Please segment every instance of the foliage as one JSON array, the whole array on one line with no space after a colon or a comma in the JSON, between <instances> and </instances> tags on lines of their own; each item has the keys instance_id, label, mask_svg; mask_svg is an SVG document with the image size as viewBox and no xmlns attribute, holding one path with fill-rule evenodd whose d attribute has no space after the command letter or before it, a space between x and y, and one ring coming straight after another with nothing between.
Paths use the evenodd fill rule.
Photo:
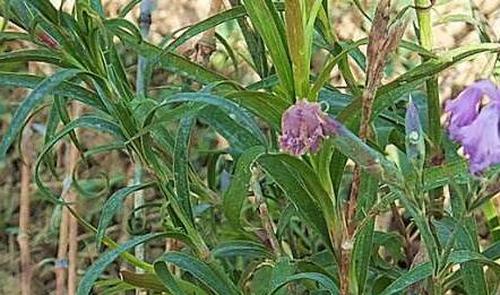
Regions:
<instances>
[{"instance_id":1,"label":"foliage","mask_svg":"<svg viewBox=\"0 0 500 295\"><path fill-rule=\"evenodd\" d=\"M72 212L86 230L95 233L96 244L108 247L81 278L78 294L89 294L95 283L99 290L144 288L174 294L284 294L285 290L297 294L339 294L343 278L348 278L350 294L398 294L406 289L441 294L449 290L462 294L494 294L498 292L500 247L496 237L483 249L479 246L475 213L488 206L498 190L499 168L494 166L481 178L470 175L464 160L457 156L457 147L443 136L435 114L436 77L458 63L481 54L500 54L500 43L483 42L436 54L417 40L404 40L397 45L423 56L419 65L406 67L404 73L377 88L369 121L373 135L365 143L356 135L361 124L364 81L355 80L349 60L359 61L361 69L370 70L362 64L373 59L360 49L366 40L342 42L333 35L327 0L288 0L284 3L267 0L230 1L235 6L192 26L165 46L150 43L143 39L137 26L121 16L116 18L105 17L100 1L78 0L70 14L45 1L29 0L13 1L2 0L0 6L2 15L23 32L1 31L0 40L23 39L33 43L30 48L0 54L0 63L41 62L52 65L56 72L46 77L10 72L0 72L0 86L33 89L15 110L0 147L0 159L6 157L31 115L38 116L41 108L50 108L44 143L38 154L34 178L40 193L56 206L67 205L60 192L46 184L55 166L53 153L61 142L70 141L79 149L83 164L97 155L120 150L132 161L141 165L145 172L142 182L108 193L96 229L76 212ZM246 42L249 61L260 81L245 86L237 77L226 77L175 53L175 49L198 34L236 20ZM325 141L317 153L296 157L280 152L278 143L281 115L298 99L321 102L342 125L338 134ZM161 231L138 234L119 246L105 233L128 196L144 189L155 190L162 207ZM150 86L145 96L136 96L122 48L142 56L155 71L162 69L178 76L179 91L159 91ZM144 262L128 253L129 249L155 239L175 239L184 246ZM146 273L123 272L121 281L108 284L101 276L106 267L120 256ZM349 221L345 212L352 175L352 166L347 159L354 161L362 169L356 214ZM207 128L212 135L223 136L228 145L203 151L193 144L195 132ZM112 140L98 147L82 140L76 133L80 128L111 136ZM377 231L374 225L376 217L389 212L403 226L398 230ZM400 29L407 18L414 20L417 27L425 25L422 14L416 21L413 7L400 8L393 25ZM327 82L331 71L336 65L348 87L344 94ZM326 48L329 61L317 72L311 72L311 56ZM421 124L404 117L410 95L419 107ZM85 106L85 113L78 117L69 117L68 109L73 100ZM451 206L440 209L435 203L445 192L449 190ZM342 256L346 250L350 255L348 273L340 273ZM76 171L74 186L82 193L93 193L80 188ZM193 155L206 160L206 167L200 167ZM433 160L440 152L443 159L437 166ZM410 238L410 229L419 233ZM416 133L420 141L410 141ZM489 209L489 219L497 218ZM353 226L351 237L345 233ZM131 1L131 8L141 1ZM496 224L490 223L492 233Z\"/></svg>"}]
</instances>

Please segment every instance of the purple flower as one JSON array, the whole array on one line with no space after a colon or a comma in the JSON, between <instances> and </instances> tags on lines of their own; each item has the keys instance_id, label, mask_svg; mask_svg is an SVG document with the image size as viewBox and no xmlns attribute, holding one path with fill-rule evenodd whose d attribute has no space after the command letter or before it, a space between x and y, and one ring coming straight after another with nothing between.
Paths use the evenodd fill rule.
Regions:
<instances>
[{"instance_id":1,"label":"purple flower","mask_svg":"<svg viewBox=\"0 0 500 295\"><path fill-rule=\"evenodd\" d=\"M490 103L482 109L476 119L469 125L464 127L459 131L459 135L462 139L461 141L465 154L469 156L469 164L470 170L473 174L477 174L491 165L500 164L500 100Z\"/></svg>"},{"instance_id":2,"label":"purple flower","mask_svg":"<svg viewBox=\"0 0 500 295\"><path fill-rule=\"evenodd\" d=\"M282 134L280 137L280 146L282 150L289 152L294 155L304 155L307 151L316 152L319 148L320 144L322 140L330 135L335 134L339 126L337 122L321 110L321 105L317 103L308 102L304 100L300 100L294 105L287 109L283 115L282 120Z\"/></svg>"},{"instance_id":3,"label":"purple flower","mask_svg":"<svg viewBox=\"0 0 500 295\"><path fill-rule=\"evenodd\" d=\"M500 163L500 90L491 81L483 80L475 83L461 92L457 98L446 103L445 109L450 115L448 129L450 138L460 143L469 159L469 168L472 174L478 174L486 169L490 166ZM485 102L481 100L485 94L490 99Z\"/></svg>"},{"instance_id":4,"label":"purple flower","mask_svg":"<svg viewBox=\"0 0 500 295\"><path fill-rule=\"evenodd\" d=\"M445 111L450 113L448 129L449 133L451 139L459 141L462 140L460 133L460 129L471 124L477 117L479 113L480 105L482 99L484 95L488 96L492 100L500 100L500 93L497 87L489 80L482 80L477 82L466 88L458 95L456 99L447 101L445 105Z\"/></svg>"}]
</instances>

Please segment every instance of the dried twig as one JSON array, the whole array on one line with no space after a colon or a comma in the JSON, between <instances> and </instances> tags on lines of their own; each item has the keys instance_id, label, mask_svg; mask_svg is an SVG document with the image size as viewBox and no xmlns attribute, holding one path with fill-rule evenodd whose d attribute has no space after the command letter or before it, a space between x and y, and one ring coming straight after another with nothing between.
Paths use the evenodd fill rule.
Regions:
<instances>
[{"instance_id":1,"label":"dried twig","mask_svg":"<svg viewBox=\"0 0 500 295\"><path fill-rule=\"evenodd\" d=\"M77 240L78 232L78 221L74 216L70 216L68 221L69 221L68 228L69 226L68 241L68 295L72 295L76 294L77 272L77 260L78 238ZM68 170L68 175L71 175L78 159L79 155L78 149L71 145L69 152L70 164L71 170ZM70 191L67 200L70 204L73 210L77 211L76 205L77 197L74 191ZM77 103L73 104L73 115L75 118L78 117L81 111L81 105Z\"/></svg>"},{"instance_id":2,"label":"dried twig","mask_svg":"<svg viewBox=\"0 0 500 295\"><path fill-rule=\"evenodd\" d=\"M201 37L196 43L193 48L188 49L184 54L185 56L189 56L192 60L201 64L205 66L208 65L210 58L215 51L216 47L215 28L212 28L207 30L203 33ZM223 0L211 0L210 7L209 16L212 16L220 12L223 7Z\"/></svg>"},{"instance_id":3,"label":"dried twig","mask_svg":"<svg viewBox=\"0 0 500 295\"><path fill-rule=\"evenodd\" d=\"M381 83L383 76L383 71L388 54L392 52L398 45L406 28L406 22L397 20L395 24L390 25L390 0L381 0L378 4L369 37L367 52L368 63L366 77L365 88L362 95L362 106L361 123L359 133L359 137L365 142L370 136L370 124L372 119L373 103L376 96L376 92ZM345 213L345 219L346 229L343 238L341 253L341 294L348 294L349 290L349 268L352 245L352 237L356 227L355 226L354 217L356 212L357 198L361 181L361 173L360 168L357 164L354 169L350 194Z\"/></svg>"},{"instance_id":4,"label":"dried twig","mask_svg":"<svg viewBox=\"0 0 500 295\"><path fill-rule=\"evenodd\" d=\"M56 295L61 295L66 294L65 289L66 291L65 285L74 289L68 289L68 294L74 294L74 290L76 282L76 270L75 265L76 261L76 257L69 257L72 261L68 262L68 250L70 234L70 226L72 226L75 232L75 225L69 225L76 220L71 217L70 211L64 206L62 213L59 231L59 240L57 258L55 267L56 277ZM61 196L62 199L67 202L72 202L75 200L75 196L73 192L71 192L72 172L76 165L79 156L77 148L70 144L67 144L66 147L64 163L66 172L66 176L63 185ZM71 242L71 251L70 256L76 254L76 245L74 245L77 241L74 231L72 234L75 241ZM72 271L68 275L68 282L66 285L66 270L71 262ZM69 283L70 280L74 280L73 283Z\"/></svg>"},{"instance_id":5,"label":"dried twig","mask_svg":"<svg viewBox=\"0 0 500 295\"><path fill-rule=\"evenodd\" d=\"M20 248L21 270L21 295L28 295L32 294L31 291L32 266L31 257L31 249L29 240L30 209L30 188L33 147L31 143L32 138L31 134L30 125L29 122L23 135L22 144L24 151L24 155L25 155L21 170L21 179L19 223L19 234L17 240Z\"/></svg>"}]
</instances>

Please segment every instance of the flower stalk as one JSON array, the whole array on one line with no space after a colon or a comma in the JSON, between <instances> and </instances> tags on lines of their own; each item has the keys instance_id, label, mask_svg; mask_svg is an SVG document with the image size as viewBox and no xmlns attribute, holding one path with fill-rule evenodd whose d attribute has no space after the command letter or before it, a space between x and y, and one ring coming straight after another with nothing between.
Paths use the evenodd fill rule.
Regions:
<instances>
[{"instance_id":1,"label":"flower stalk","mask_svg":"<svg viewBox=\"0 0 500 295\"><path fill-rule=\"evenodd\" d=\"M428 133L431 144L430 145L429 161L431 165L438 166L442 164L443 158L443 154L441 149L442 133L440 120L441 116L441 109L438 86L438 77L435 76L426 81L427 102L428 114ZM432 21L430 11L434 3L432 0L414 0L418 22L418 32L419 42L422 47L431 51L433 46L432 25ZM430 192L430 196L433 210L435 216L438 217L442 215L444 198L442 188L438 188ZM426 61L428 57L422 57L422 61Z\"/></svg>"}]
</instances>

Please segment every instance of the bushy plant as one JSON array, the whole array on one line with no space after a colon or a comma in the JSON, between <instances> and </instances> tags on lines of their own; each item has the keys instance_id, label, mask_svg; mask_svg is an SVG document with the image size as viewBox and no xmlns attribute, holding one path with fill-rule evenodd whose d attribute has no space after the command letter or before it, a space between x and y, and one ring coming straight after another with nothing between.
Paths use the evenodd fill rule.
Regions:
<instances>
[{"instance_id":1,"label":"bushy plant","mask_svg":"<svg viewBox=\"0 0 500 295\"><path fill-rule=\"evenodd\" d=\"M495 294L498 290L500 243L493 224L488 245L479 245L475 215L498 194L500 151L500 90L491 82L478 82L441 108L438 78L443 71L479 54L499 56L500 46L477 25L482 42L436 54L432 49L430 10L434 1L418 0L406 6L381 0L373 13L364 13L371 26L366 39L341 41L333 34L329 1L297 0L276 1L266 0L229 1L234 6L188 28L179 37L154 45L144 39L139 28L124 18L140 1L131 1L116 18L107 18L99 0L77 0L72 12L66 12L44 0L1 0L1 15L21 31L2 31L1 40L26 40L34 47L0 54L0 63L39 62L51 64L56 72L46 77L14 72L0 72L0 85L32 89L14 113L0 147L0 157L4 157L31 116L48 107L44 142L34 166L34 182L47 201L59 206L71 205L46 183L56 164L54 150L62 141L70 141L78 148L81 161L80 169L95 156L120 150L143 172L140 181L109 193L103 204L98 224L89 224L76 209L71 211L82 227L95 234L95 243L103 252L80 279L78 294L90 294L97 281L98 291L106 294L139 288L170 294L403 294L443 294L449 290L457 294ZM259 81L245 86L237 77L229 78L174 52L180 45L197 35L229 22L236 22L247 47L248 60ZM141 190L154 190L161 201L161 230L138 233L120 245L105 234L126 198ZM152 241L168 239L180 242L180 246L148 261L128 253L135 247ZM190 142L195 131L206 126L228 143L216 150L195 151ZM398 62L399 47L419 55L416 67L409 64L401 75L384 77L387 60ZM107 266L120 257L144 272L125 272L119 280L99 279ZM161 68L181 77L168 92L150 88L151 75ZM75 130L86 129L111 135L112 140L96 147L80 139ZM138 80L131 84L133 69L125 65L125 50L141 57ZM311 70L311 57L320 50L328 53L327 62L316 72ZM344 92L329 84L330 73L336 66L347 86ZM395 227L382 229L375 227L378 216L391 214ZM69 110L74 101L85 107L82 115L72 117ZM195 165L190 154L197 152L208 161ZM403 37L413 24L419 40ZM353 74L353 60L363 72L362 81ZM444 113L449 116L444 126L439 120ZM211 51L199 44L200 55ZM461 145L467 157L457 155ZM76 173L72 183L78 189ZM219 37L231 53L230 45Z\"/></svg>"}]
</instances>

